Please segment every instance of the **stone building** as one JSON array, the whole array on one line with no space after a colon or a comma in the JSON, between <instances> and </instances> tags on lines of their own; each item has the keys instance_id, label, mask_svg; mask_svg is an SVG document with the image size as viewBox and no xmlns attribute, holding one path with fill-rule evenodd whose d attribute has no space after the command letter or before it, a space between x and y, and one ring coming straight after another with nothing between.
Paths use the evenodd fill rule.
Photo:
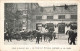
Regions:
<instances>
[{"instance_id":1,"label":"stone building","mask_svg":"<svg viewBox=\"0 0 80 51\"><path fill-rule=\"evenodd\" d=\"M11 8L7 7L10 9L11 9L12 13L15 13L11 15L17 15L15 16L9 16L11 17L15 17L11 19L13 20L13 26L14 27L16 31L20 31L24 30L28 31L37 30L37 29L41 31L41 32L45 32L46 25L49 24L53 26L56 33L63 33L63 34L68 30L70 29L70 24L73 23L77 25L77 5L64 5L66 4L59 6L50 6L44 7L40 6L38 3L13 3L12 7ZM7 20L9 19L4 18ZM11 3L7 4L10 5L10 4Z\"/></svg>"},{"instance_id":2,"label":"stone building","mask_svg":"<svg viewBox=\"0 0 80 51\"><path fill-rule=\"evenodd\" d=\"M77 5L64 5L66 4L59 6L52 6L44 7L40 7L33 12L33 18L32 16L33 20L32 22L33 28L34 30L39 29L41 31L45 32L45 27L42 26L47 24L48 23L49 23L54 25L54 29L56 33L62 33L62 34L66 33L67 30L71 29L70 26L71 23L75 24L77 27Z\"/></svg>"},{"instance_id":3,"label":"stone building","mask_svg":"<svg viewBox=\"0 0 80 51\"><path fill-rule=\"evenodd\" d=\"M4 15L5 19L4 22L5 20L4 26L6 30L6 28L10 29L11 28L15 30L13 31L20 31L24 30L27 31L32 30L31 26L32 28L31 24L32 18L32 11L34 11L38 6L37 7L38 3L5 3L5 17ZM9 25L10 25L10 26L9 27Z\"/></svg>"},{"instance_id":4,"label":"stone building","mask_svg":"<svg viewBox=\"0 0 80 51\"><path fill-rule=\"evenodd\" d=\"M21 4L18 3L16 4L17 6L18 11L22 14L19 15L19 20L18 20L21 24L22 26L20 30L20 31L24 30L27 31L31 31L32 29L32 23L31 23L33 19L32 20L33 15L32 14L34 10L38 7L38 4L36 3L19 3Z\"/></svg>"}]
</instances>

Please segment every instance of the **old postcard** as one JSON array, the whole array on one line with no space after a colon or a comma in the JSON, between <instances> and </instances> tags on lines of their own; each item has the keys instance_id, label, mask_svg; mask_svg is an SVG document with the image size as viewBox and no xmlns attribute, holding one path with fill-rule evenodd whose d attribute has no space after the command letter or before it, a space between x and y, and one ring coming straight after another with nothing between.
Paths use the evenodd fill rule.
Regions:
<instances>
[{"instance_id":1,"label":"old postcard","mask_svg":"<svg viewBox=\"0 0 80 51\"><path fill-rule=\"evenodd\" d=\"M80 38L79 31L79 21L80 5L79 1L68 1L70 0L64 1L59 1L61 0L55 1L56 0L52 1L38 1L40 0L30 1L32 0L28 1L27 0L25 1L21 0L19 1L13 0L15 1L8 1L4 0L6 1L1 1L0 4L0 29L1 27L0 34L0 51L26 51L30 50L32 51L39 50L43 51L45 50L50 51L48 50L53 51L80 51L80 43L79 43L80 41L79 36Z\"/></svg>"}]
</instances>

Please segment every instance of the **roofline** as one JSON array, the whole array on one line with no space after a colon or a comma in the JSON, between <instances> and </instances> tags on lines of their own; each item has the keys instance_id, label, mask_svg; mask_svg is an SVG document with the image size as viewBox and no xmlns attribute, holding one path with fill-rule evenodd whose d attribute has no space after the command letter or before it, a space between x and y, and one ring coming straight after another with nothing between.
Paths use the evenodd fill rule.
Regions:
<instances>
[{"instance_id":1,"label":"roofline","mask_svg":"<svg viewBox=\"0 0 80 51\"><path fill-rule=\"evenodd\" d=\"M55 6L56 7L64 7L65 5L57 6L53 5L53 6L40 6L38 7L49 8ZM78 6L76 5L66 5L68 6Z\"/></svg>"}]
</instances>

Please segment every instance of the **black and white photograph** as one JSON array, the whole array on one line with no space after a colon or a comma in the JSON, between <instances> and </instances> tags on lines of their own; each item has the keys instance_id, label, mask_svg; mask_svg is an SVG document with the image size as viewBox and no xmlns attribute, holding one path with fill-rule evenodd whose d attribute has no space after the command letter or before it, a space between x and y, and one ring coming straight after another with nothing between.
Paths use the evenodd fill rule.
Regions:
<instances>
[{"instance_id":1,"label":"black and white photograph","mask_svg":"<svg viewBox=\"0 0 80 51\"><path fill-rule=\"evenodd\" d=\"M38 3L34 2L36 3L4 3L4 45L39 45L37 44L42 45L77 45L77 40L78 42L77 37L77 15L78 17L77 12L77 5L75 2L74 4L68 3L70 4L63 3L59 4L61 3L56 4L52 3Z\"/></svg>"}]
</instances>

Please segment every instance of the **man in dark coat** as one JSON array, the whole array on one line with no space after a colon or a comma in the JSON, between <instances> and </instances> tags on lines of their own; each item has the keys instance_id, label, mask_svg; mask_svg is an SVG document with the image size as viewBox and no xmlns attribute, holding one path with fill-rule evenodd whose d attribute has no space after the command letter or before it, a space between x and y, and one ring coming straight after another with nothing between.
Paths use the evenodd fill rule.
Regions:
<instances>
[{"instance_id":1,"label":"man in dark coat","mask_svg":"<svg viewBox=\"0 0 80 51\"><path fill-rule=\"evenodd\" d=\"M72 35L70 37L70 41L71 39L70 46L73 42L73 45L76 45L75 40L77 36L77 32L74 31L76 30L72 31Z\"/></svg>"},{"instance_id":2,"label":"man in dark coat","mask_svg":"<svg viewBox=\"0 0 80 51\"><path fill-rule=\"evenodd\" d=\"M47 35L49 39L48 41L50 42L52 39L53 38L52 35L53 32L52 31L48 32L48 35Z\"/></svg>"},{"instance_id":3,"label":"man in dark coat","mask_svg":"<svg viewBox=\"0 0 80 51\"><path fill-rule=\"evenodd\" d=\"M71 46L72 42L74 46L75 44L75 40L77 36L77 34L76 30L68 30L67 33L69 35L68 40L68 42ZM69 42L70 39L70 44Z\"/></svg>"},{"instance_id":4,"label":"man in dark coat","mask_svg":"<svg viewBox=\"0 0 80 51\"><path fill-rule=\"evenodd\" d=\"M7 34L7 39L9 43L9 39L12 43L12 39L11 32L12 34L12 29L9 29L6 34Z\"/></svg>"},{"instance_id":5,"label":"man in dark coat","mask_svg":"<svg viewBox=\"0 0 80 51\"><path fill-rule=\"evenodd\" d=\"M41 36L40 32L37 32L36 35L36 43L38 43L38 45L41 37Z\"/></svg>"}]
</instances>

